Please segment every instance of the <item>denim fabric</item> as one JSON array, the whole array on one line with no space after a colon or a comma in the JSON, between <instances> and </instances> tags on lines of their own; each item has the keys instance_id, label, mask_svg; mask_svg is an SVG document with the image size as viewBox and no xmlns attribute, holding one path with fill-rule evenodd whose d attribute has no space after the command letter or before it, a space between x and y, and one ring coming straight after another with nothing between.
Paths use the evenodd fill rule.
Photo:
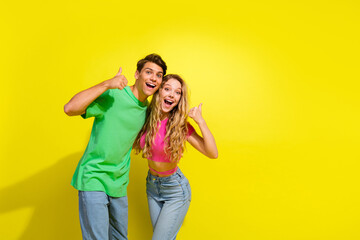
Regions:
<instances>
[{"instance_id":1,"label":"denim fabric","mask_svg":"<svg viewBox=\"0 0 360 240\"><path fill-rule=\"evenodd\" d=\"M79 211L82 234L84 240L99 240L114 239L127 240L128 218L128 203L127 196L123 197L109 197L105 192L89 191L79 191Z\"/></svg>"},{"instance_id":2,"label":"denim fabric","mask_svg":"<svg viewBox=\"0 0 360 240\"><path fill-rule=\"evenodd\" d=\"M191 199L191 189L187 179L179 169L175 173L167 177L159 177L153 176L149 171L147 178L147 193L150 215L153 228L153 240L171 240L176 239L176 236L182 224L189 207Z\"/></svg>"}]
</instances>

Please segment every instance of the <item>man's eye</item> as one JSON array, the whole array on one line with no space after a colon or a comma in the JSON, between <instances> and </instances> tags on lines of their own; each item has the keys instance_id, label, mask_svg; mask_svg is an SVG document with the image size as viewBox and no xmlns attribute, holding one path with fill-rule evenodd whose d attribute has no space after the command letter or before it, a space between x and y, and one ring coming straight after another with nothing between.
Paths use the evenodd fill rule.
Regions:
<instances>
[{"instance_id":1,"label":"man's eye","mask_svg":"<svg viewBox=\"0 0 360 240\"><path fill-rule=\"evenodd\" d=\"M163 76L160 74L158 74L157 77L160 78Z\"/></svg>"},{"instance_id":2,"label":"man's eye","mask_svg":"<svg viewBox=\"0 0 360 240\"><path fill-rule=\"evenodd\" d=\"M148 74L152 73L150 71L146 71L147 75Z\"/></svg>"}]
</instances>

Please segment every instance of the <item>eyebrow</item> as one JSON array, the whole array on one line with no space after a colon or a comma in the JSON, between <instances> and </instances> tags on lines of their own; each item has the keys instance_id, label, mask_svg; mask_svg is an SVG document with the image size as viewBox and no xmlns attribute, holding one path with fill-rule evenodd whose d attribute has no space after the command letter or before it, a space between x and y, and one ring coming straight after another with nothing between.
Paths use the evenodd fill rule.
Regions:
<instances>
[{"instance_id":1,"label":"eyebrow","mask_svg":"<svg viewBox=\"0 0 360 240\"><path fill-rule=\"evenodd\" d=\"M146 69L145 67L145 71L147 69L154 71L155 72L157 72L153 69L148 67ZM164 72L160 71L158 72L156 73L162 73Z\"/></svg>"},{"instance_id":2,"label":"eyebrow","mask_svg":"<svg viewBox=\"0 0 360 240\"><path fill-rule=\"evenodd\" d=\"M171 88L171 85L167 83L166 84L165 82L164 87L166 86L170 86ZM181 91L182 90L180 86L179 88L176 89L177 91L179 89Z\"/></svg>"}]
</instances>

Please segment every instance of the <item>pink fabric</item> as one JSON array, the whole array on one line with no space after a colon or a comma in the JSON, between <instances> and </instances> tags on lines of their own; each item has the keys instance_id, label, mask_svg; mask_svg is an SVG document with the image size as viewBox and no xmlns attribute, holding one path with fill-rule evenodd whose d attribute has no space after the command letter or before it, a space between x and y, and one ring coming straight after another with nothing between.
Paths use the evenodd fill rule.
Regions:
<instances>
[{"instance_id":1,"label":"pink fabric","mask_svg":"<svg viewBox=\"0 0 360 240\"><path fill-rule=\"evenodd\" d=\"M155 138L155 141L151 148L152 158L148 160L151 160L157 162L170 162L170 161L169 157L165 154L164 147L165 147L164 140L166 133L166 126L168 119L169 118L167 118L162 121L161 120L161 125L157 134ZM188 132L187 137L189 137L195 130L191 124L187 122L188 128ZM140 145L142 149L143 148L145 144L145 139L146 133L141 137L140 141Z\"/></svg>"}]
</instances>

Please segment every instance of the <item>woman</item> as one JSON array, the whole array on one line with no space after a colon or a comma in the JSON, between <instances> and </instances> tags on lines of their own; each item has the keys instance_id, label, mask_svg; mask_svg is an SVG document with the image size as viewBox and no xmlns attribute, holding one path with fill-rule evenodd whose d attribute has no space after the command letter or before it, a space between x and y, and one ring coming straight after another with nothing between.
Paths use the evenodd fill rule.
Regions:
<instances>
[{"instance_id":1,"label":"woman","mask_svg":"<svg viewBox=\"0 0 360 240\"><path fill-rule=\"evenodd\" d=\"M143 157L148 159L149 172L147 178L147 193L149 209L153 228L153 235L152 239L159 240L168 240L175 239L189 207L191 199L191 191L189 182L177 166L185 147L186 140L199 151L210 158L217 158L218 154L215 141L201 114L201 104L197 107L193 108L188 112L187 86L181 77L175 74L170 74L165 76L160 87L159 91L154 94L149 108L147 120L134 143L134 148L138 154L141 150ZM187 121L187 113L198 125L202 133L202 137L198 135L194 129Z\"/></svg>"}]
</instances>

